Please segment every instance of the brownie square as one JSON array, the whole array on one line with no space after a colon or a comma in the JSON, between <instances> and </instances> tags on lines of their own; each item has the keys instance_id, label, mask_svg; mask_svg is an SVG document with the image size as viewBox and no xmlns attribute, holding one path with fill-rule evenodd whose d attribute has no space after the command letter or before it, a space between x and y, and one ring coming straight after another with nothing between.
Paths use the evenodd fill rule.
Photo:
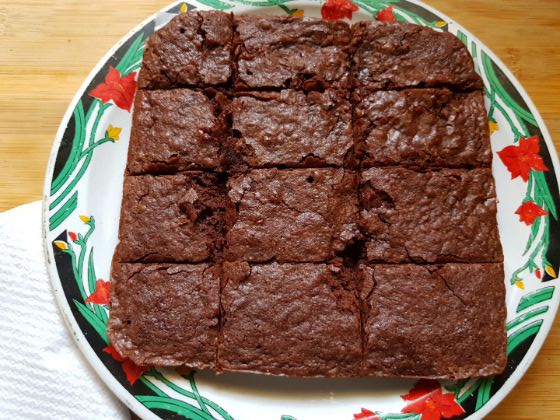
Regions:
<instances>
[{"instance_id":1,"label":"brownie square","mask_svg":"<svg viewBox=\"0 0 560 420\"><path fill-rule=\"evenodd\" d=\"M361 331L359 306L351 277L338 267L324 264L282 264L250 265L246 262L224 263L224 286L222 294L222 340L220 344L218 364L225 370L245 371L296 376L351 376L358 374L361 363Z\"/></svg>"},{"instance_id":2,"label":"brownie square","mask_svg":"<svg viewBox=\"0 0 560 420\"><path fill-rule=\"evenodd\" d=\"M127 172L133 174L158 173L168 173L180 170L208 168L220 168L221 162L220 152L225 135L225 120L221 111L226 98L218 93L213 99L201 92L187 89L175 89L173 90L139 91L136 96L129 150Z\"/></svg>"},{"instance_id":3,"label":"brownie square","mask_svg":"<svg viewBox=\"0 0 560 420\"><path fill-rule=\"evenodd\" d=\"M396 376L456 379L501 374L506 364L507 337L505 331L506 312L505 303L504 273L502 264L451 264L440 265L375 265L364 268L371 289L366 300L366 312L364 316L365 352L365 374L380 376Z\"/></svg>"},{"instance_id":4,"label":"brownie square","mask_svg":"<svg viewBox=\"0 0 560 420\"><path fill-rule=\"evenodd\" d=\"M280 92L253 93L237 97L232 103L232 127L234 135L232 157L240 163L253 168L277 166L290 167L317 167L329 165L342 166L348 159L353 146L351 117L352 112L350 103L334 91L304 93L300 91L284 90Z\"/></svg>"},{"instance_id":5,"label":"brownie square","mask_svg":"<svg viewBox=\"0 0 560 420\"><path fill-rule=\"evenodd\" d=\"M450 87L465 90L482 88L482 80L475 72L472 58L464 44L453 35L447 32L440 32L426 27L405 23L394 23L371 21L363 21L353 25L353 73L359 87L374 89L389 89L409 87Z\"/></svg>"},{"instance_id":6,"label":"brownie square","mask_svg":"<svg viewBox=\"0 0 560 420\"><path fill-rule=\"evenodd\" d=\"M368 261L397 263L408 262L501 262L503 258L497 225L494 182L490 168L479 168L471 170L445 169L438 171L419 172L398 168L373 168L361 173L360 197L361 207L360 223L368 238L366 244Z\"/></svg>"},{"instance_id":7,"label":"brownie square","mask_svg":"<svg viewBox=\"0 0 560 420\"><path fill-rule=\"evenodd\" d=\"M119 234L120 241L116 253L116 260L122 262L197 262L219 257L225 228L225 214L228 204L225 188L216 175L199 172L190 172L177 175L155 176L147 175L143 176L125 177Z\"/></svg>"},{"instance_id":8,"label":"brownie square","mask_svg":"<svg viewBox=\"0 0 560 420\"><path fill-rule=\"evenodd\" d=\"M237 74L234 88L248 90L269 88L292 88L314 90L332 87L347 88L350 80L350 64L348 50L351 39L350 27L342 21L325 21L318 19L301 19L294 17L234 16L235 33L234 37Z\"/></svg>"},{"instance_id":9,"label":"brownie square","mask_svg":"<svg viewBox=\"0 0 560 420\"><path fill-rule=\"evenodd\" d=\"M157 264L123 264L117 263L113 265L111 287L111 309L108 327L108 335L112 344L123 357L127 357L139 365L173 366L184 365L198 368L215 367L217 352L219 320L219 300L221 271L219 267L206 264L185 265Z\"/></svg>"},{"instance_id":10,"label":"brownie square","mask_svg":"<svg viewBox=\"0 0 560 420\"><path fill-rule=\"evenodd\" d=\"M483 93L479 91L468 93L453 93L446 89L408 89L400 91L379 91L367 94L356 104L354 130L363 152L363 163L365 167L381 165L401 165L420 168L433 167L490 167L492 159L488 126Z\"/></svg>"},{"instance_id":11,"label":"brownie square","mask_svg":"<svg viewBox=\"0 0 560 420\"><path fill-rule=\"evenodd\" d=\"M185 86L212 86L225 85L230 79L232 72L232 66L231 61L233 32L231 15L215 11L192 11L175 17L163 28L154 33L146 45L138 83L141 89L164 89Z\"/></svg>"},{"instance_id":12,"label":"brownie square","mask_svg":"<svg viewBox=\"0 0 560 420\"><path fill-rule=\"evenodd\" d=\"M229 260L242 260L260 262L275 260L279 262L322 262L330 259L343 252L346 247L354 243L359 234L357 227L357 174L343 169L323 168L321 169L296 169L290 170L268 169L253 170L247 174L231 178L228 182L229 196L237 209L236 219L227 234L225 256Z\"/></svg>"}]
</instances>

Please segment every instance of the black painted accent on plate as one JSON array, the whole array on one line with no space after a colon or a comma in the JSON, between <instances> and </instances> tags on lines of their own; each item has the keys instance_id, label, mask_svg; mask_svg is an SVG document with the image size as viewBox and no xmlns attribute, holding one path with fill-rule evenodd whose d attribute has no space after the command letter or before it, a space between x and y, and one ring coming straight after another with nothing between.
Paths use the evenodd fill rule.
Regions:
<instances>
[{"instance_id":1,"label":"black painted accent on plate","mask_svg":"<svg viewBox=\"0 0 560 420\"><path fill-rule=\"evenodd\" d=\"M406 0L402 0L397 3L397 5L402 7L408 11L416 14L424 19L429 22L442 21L443 19L439 16L426 9L421 6L417 5Z\"/></svg>"}]
</instances>

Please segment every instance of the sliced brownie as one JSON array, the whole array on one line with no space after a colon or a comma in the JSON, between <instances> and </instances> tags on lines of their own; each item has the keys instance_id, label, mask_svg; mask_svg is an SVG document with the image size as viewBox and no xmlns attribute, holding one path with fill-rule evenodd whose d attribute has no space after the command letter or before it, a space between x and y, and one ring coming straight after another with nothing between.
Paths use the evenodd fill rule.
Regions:
<instances>
[{"instance_id":1,"label":"sliced brownie","mask_svg":"<svg viewBox=\"0 0 560 420\"><path fill-rule=\"evenodd\" d=\"M223 310L222 319L222 339L220 343L218 363L223 370L245 371L296 376L352 376L358 374L361 363L361 335L359 306L352 277L339 267L323 264L280 264L250 265L246 262L224 263L224 284L221 301Z\"/></svg>"},{"instance_id":2,"label":"sliced brownie","mask_svg":"<svg viewBox=\"0 0 560 420\"><path fill-rule=\"evenodd\" d=\"M180 175L153 176L149 175L141 176L125 177L118 245L115 258L118 262L198 262L218 257L222 246L225 227L225 213L228 205L225 189L216 175L199 172L188 172Z\"/></svg>"},{"instance_id":3,"label":"sliced brownie","mask_svg":"<svg viewBox=\"0 0 560 420\"><path fill-rule=\"evenodd\" d=\"M379 165L402 165L410 167L445 167L490 166L492 159L488 126L483 93L479 91L468 93L453 93L446 89L407 89L400 91L378 91L367 94L356 104L354 128L357 141L363 151L363 165L367 167Z\"/></svg>"},{"instance_id":4,"label":"sliced brownie","mask_svg":"<svg viewBox=\"0 0 560 420\"><path fill-rule=\"evenodd\" d=\"M164 89L185 86L212 86L225 85L230 79L232 72L231 60L233 31L231 15L215 11L192 11L177 16L161 29L154 33L146 45L143 61L138 83L141 89Z\"/></svg>"},{"instance_id":5,"label":"sliced brownie","mask_svg":"<svg viewBox=\"0 0 560 420\"><path fill-rule=\"evenodd\" d=\"M396 167L392 168L373 168L361 173L360 197L361 205L360 224L367 237L367 257L368 261L397 263L408 262L501 262L503 258L496 220L496 199L491 168L479 168L471 170L445 169L439 171L419 172Z\"/></svg>"},{"instance_id":6,"label":"sliced brownie","mask_svg":"<svg viewBox=\"0 0 560 420\"><path fill-rule=\"evenodd\" d=\"M237 208L235 221L226 236L226 248L225 255L228 260L244 260L258 262L274 260L281 262L322 262L334 257L354 242L359 235L357 224L358 203L357 196L357 174L343 169L325 168L321 169L296 169L290 170L268 169L252 170L248 174L230 178L228 182L229 196Z\"/></svg>"},{"instance_id":7,"label":"sliced brownie","mask_svg":"<svg viewBox=\"0 0 560 420\"><path fill-rule=\"evenodd\" d=\"M312 167L331 165L342 166L352 150L351 109L350 103L334 91L304 93L300 91L284 90L280 92L253 93L237 97L232 103L232 127L234 135L232 147L232 158L237 162L253 168L278 166L289 167L303 166Z\"/></svg>"},{"instance_id":8,"label":"sliced brownie","mask_svg":"<svg viewBox=\"0 0 560 420\"><path fill-rule=\"evenodd\" d=\"M456 37L450 33L437 31L430 28L407 23L393 22L362 21L353 26L353 73L359 87L374 89L388 89L410 87L449 87L461 90L482 89L482 80L474 70L473 60L464 44Z\"/></svg>"},{"instance_id":9,"label":"sliced brownie","mask_svg":"<svg viewBox=\"0 0 560 420\"><path fill-rule=\"evenodd\" d=\"M135 104L129 149L127 170L129 174L167 173L179 170L207 168L220 168L222 143L225 137L225 120L222 113L225 97L218 93L213 99L202 92L187 89L175 89L171 90L138 91Z\"/></svg>"},{"instance_id":10,"label":"sliced brownie","mask_svg":"<svg viewBox=\"0 0 560 420\"><path fill-rule=\"evenodd\" d=\"M235 79L235 88L245 90L291 88L314 90L331 87L344 88L349 85L350 75L350 65L348 52L351 36L349 25L341 21L325 21L318 19L301 19L294 17L248 16L234 16L235 34L235 58L237 69L237 75Z\"/></svg>"},{"instance_id":11,"label":"sliced brownie","mask_svg":"<svg viewBox=\"0 0 560 420\"><path fill-rule=\"evenodd\" d=\"M125 264L115 263L112 270L111 293L111 309L108 327L108 335L112 344L123 357L127 357L139 365L173 366L182 365L199 368L215 368L218 339L219 317L219 299L221 271L219 267L205 264L186 265L156 264Z\"/></svg>"},{"instance_id":12,"label":"sliced brownie","mask_svg":"<svg viewBox=\"0 0 560 420\"><path fill-rule=\"evenodd\" d=\"M505 329L506 312L505 303L504 273L502 264L452 264L439 265L374 265L364 268L370 289L367 293L364 321L365 347L365 374L380 376L399 376L455 379L499 374L505 369L507 340Z\"/></svg>"}]
</instances>

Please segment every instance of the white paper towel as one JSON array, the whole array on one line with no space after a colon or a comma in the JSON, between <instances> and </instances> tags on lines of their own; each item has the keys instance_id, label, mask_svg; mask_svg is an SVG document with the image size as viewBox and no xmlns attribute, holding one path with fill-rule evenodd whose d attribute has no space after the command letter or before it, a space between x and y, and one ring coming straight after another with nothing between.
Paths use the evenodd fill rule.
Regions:
<instances>
[{"instance_id":1,"label":"white paper towel","mask_svg":"<svg viewBox=\"0 0 560 420\"><path fill-rule=\"evenodd\" d=\"M34 202L0 214L0 241L2 248L0 255L0 419L118 419L129 419L129 412L109 391L91 368L74 343L61 317L52 292L45 266L41 233L41 202Z\"/></svg>"}]
</instances>

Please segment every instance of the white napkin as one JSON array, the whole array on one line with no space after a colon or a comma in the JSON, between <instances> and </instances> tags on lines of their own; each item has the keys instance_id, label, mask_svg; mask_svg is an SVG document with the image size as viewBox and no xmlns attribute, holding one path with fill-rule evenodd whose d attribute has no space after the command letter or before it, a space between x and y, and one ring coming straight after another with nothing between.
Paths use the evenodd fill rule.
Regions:
<instances>
[{"instance_id":1,"label":"white napkin","mask_svg":"<svg viewBox=\"0 0 560 420\"><path fill-rule=\"evenodd\" d=\"M0 214L0 241L2 248L0 255L0 419L118 419L130 419L129 412L104 385L77 348L61 317L52 292L45 266L41 233L41 202L34 202Z\"/></svg>"}]
</instances>

